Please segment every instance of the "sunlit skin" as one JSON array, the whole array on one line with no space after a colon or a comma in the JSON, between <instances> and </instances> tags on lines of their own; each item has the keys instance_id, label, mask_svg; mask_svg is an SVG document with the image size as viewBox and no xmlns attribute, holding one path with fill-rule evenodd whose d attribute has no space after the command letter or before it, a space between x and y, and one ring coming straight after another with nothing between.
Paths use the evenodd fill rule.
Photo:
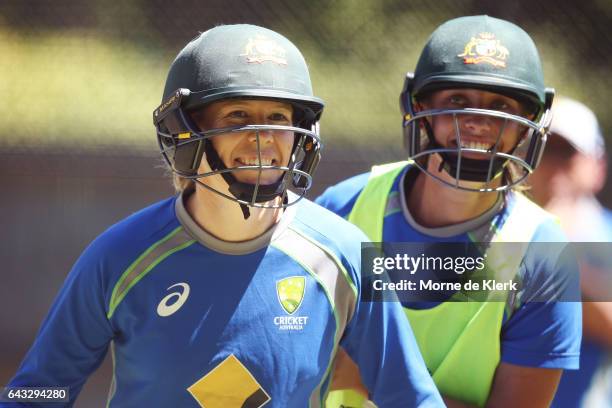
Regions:
<instances>
[{"instance_id":1,"label":"sunlit skin","mask_svg":"<svg viewBox=\"0 0 612 408\"><path fill-rule=\"evenodd\" d=\"M492 207L497 199L499 193L493 192L488 193L464 191L442 184L425 174L420 172L412 189L408 192L407 203L412 215L423 225L429 227L439 227L459 223L476 217ZM489 150L495 145L503 127L503 132L497 148L499 152L510 153L525 134L525 127L508 120L504 128L504 119L475 115L463 115L456 115L463 146ZM433 92L425 99L416 104L416 111L440 109L453 109L474 108L494 110L525 117L526 111L522 104L512 98L491 92L474 89L450 89ZM427 118L431 126L437 143L444 147L456 148L458 142L455 122L452 115L441 115ZM457 181L441 167L442 158L436 154L429 156L426 166L429 172L454 185ZM485 182L460 181L459 186L475 189L485 187ZM490 156L480 153L467 153L462 157L489 160ZM487 187L494 188L501 184L501 176L491 182Z\"/></svg>"},{"instance_id":2,"label":"sunlit skin","mask_svg":"<svg viewBox=\"0 0 612 408\"><path fill-rule=\"evenodd\" d=\"M512 151L526 128L513 121L507 121L504 127L504 119L481 115L457 115L462 146L486 150L491 150L496 144L503 126L504 131L497 148L498 151L508 153ZM492 110L519 116L524 115L524 108L517 100L500 94L472 89L452 89L435 92L419 104L422 110L437 109L443 109L447 110L454 109L475 108ZM430 118L434 132L435 139L441 146L453 148L458 147L458 140L455 122L452 115L438 115ZM465 157L477 159L489 159L482 154L476 153L465 153Z\"/></svg>"},{"instance_id":3,"label":"sunlit skin","mask_svg":"<svg viewBox=\"0 0 612 408\"><path fill-rule=\"evenodd\" d=\"M283 208L262 208L250 207L250 217L245 220L239 205L211 191L196 183L196 190L189 198L186 204L187 210L196 222L205 230L218 238L226 241L235 242L250 240L262 234L280 220ZM286 103L264 100L249 100L235 99L211 103L198 112L192 113L192 117L202 131L213 129L253 124L283 125L292 126L292 106ZM219 135L212 138L213 146L224 163L229 168L258 162L257 145L257 137L255 132L240 132ZM261 150L262 164L286 166L290 159L294 138L293 131L259 131L259 141ZM229 187L221 175L201 177L199 181L216 190L230 196ZM271 184L279 180L283 173L281 170L265 170L261 172L260 185ZM238 181L254 184L257 180L258 170L242 170L233 172ZM207 160L203 159L198 170L200 174L212 172ZM275 198L276 205L281 198Z\"/></svg>"},{"instance_id":4,"label":"sunlit skin","mask_svg":"<svg viewBox=\"0 0 612 408\"><path fill-rule=\"evenodd\" d=\"M259 158L257 146L257 133L259 133L259 142L261 150L261 164L265 166L286 166L289 161L294 139L293 131L263 131L253 132L227 133L211 138L213 146L227 168L259 165ZM200 129L206 130L242 126L252 124L292 126L293 109L290 104L273 101L236 99L216 102L193 116ZM251 184L256 184L258 177L259 170L242 170L233 172L234 177L239 181ZM274 184L282 175L282 170L263 170L259 179L261 184Z\"/></svg>"}]
</instances>

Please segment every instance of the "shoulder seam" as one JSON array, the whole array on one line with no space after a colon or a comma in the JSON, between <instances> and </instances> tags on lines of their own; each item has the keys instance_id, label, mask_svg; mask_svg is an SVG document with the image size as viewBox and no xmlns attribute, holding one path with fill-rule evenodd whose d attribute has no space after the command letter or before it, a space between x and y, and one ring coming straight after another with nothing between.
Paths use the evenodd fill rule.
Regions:
<instances>
[{"instance_id":1,"label":"shoulder seam","mask_svg":"<svg viewBox=\"0 0 612 408\"><path fill-rule=\"evenodd\" d=\"M306 235L306 234L293 226L288 227L310 242L314 245L318 247L330 256L331 259L336 263L340 270L343 276L351 288L353 293L357 298L358 292L355 282L351 278L341 261L336 255L333 250L319 242L314 240ZM306 227L324 236L326 236L318 231L303 223L302 224Z\"/></svg>"},{"instance_id":2,"label":"shoulder seam","mask_svg":"<svg viewBox=\"0 0 612 408\"><path fill-rule=\"evenodd\" d=\"M130 264L122 274L113 289L109 303L107 317L110 320L119 304L127 294L131 288L158 264L170 255L187 247L196 242L194 239L184 239L189 237L186 233L178 234L183 230L183 226L178 226L168 234L150 246L143 252L139 255L137 259ZM141 265L149 261L146 267L142 268Z\"/></svg>"}]
</instances>

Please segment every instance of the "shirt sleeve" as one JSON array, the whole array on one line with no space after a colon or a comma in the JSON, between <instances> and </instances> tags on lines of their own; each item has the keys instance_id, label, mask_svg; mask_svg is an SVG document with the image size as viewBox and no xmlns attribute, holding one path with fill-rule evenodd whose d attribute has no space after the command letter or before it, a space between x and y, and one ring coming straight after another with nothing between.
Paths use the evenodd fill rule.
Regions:
<instances>
[{"instance_id":1,"label":"shirt sleeve","mask_svg":"<svg viewBox=\"0 0 612 408\"><path fill-rule=\"evenodd\" d=\"M370 398L380 407L444 407L442 399L425 365L408 321L398 301L362 301L358 302L354 315L347 328L341 344L348 354L358 366L362 380L370 393Z\"/></svg>"},{"instance_id":2,"label":"shirt sleeve","mask_svg":"<svg viewBox=\"0 0 612 408\"><path fill-rule=\"evenodd\" d=\"M61 406L72 406L87 378L102 362L114 333L106 315L104 287L100 269L103 263L97 258L94 250L90 246L77 262L69 274L40 328L33 344L24 359L16 374L8 385L12 387L68 387L70 403ZM55 405L46 403L40 405L45 407ZM29 402L27 406L36 406Z\"/></svg>"},{"instance_id":3,"label":"shirt sleeve","mask_svg":"<svg viewBox=\"0 0 612 408\"><path fill-rule=\"evenodd\" d=\"M369 173L365 173L348 179L334 186L327 188L324 193L315 200L316 203L346 219L350 213L360 193L366 184L369 177Z\"/></svg>"},{"instance_id":4,"label":"shirt sleeve","mask_svg":"<svg viewBox=\"0 0 612 408\"><path fill-rule=\"evenodd\" d=\"M578 265L569 245L559 241L559 236L564 237L560 231L555 232L556 226L549 226L536 233L536 242L532 243L526 255L520 272L524 285L520 298L520 305L509 318L505 319L502 329L502 361L517 365L546 368L578 369L580 344L582 335L582 319Z\"/></svg>"}]
</instances>

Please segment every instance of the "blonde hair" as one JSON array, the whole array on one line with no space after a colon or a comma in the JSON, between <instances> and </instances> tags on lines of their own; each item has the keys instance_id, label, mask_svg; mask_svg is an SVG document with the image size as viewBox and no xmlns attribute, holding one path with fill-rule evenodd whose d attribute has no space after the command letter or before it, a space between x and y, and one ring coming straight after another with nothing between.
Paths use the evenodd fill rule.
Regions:
<instances>
[{"instance_id":1,"label":"blonde hair","mask_svg":"<svg viewBox=\"0 0 612 408\"><path fill-rule=\"evenodd\" d=\"M522 177L522 172L526 170L520 165L511 161L507 165L503 175L508 184L512 184ZM520 183L514 185L509 189L516 192L524 192L530 189L527 178Z\"/></svg>"},{"instance_id":2,"label":"blonde hair","mask_svg":"<svg viewBox=\"0 0 612 408\"><path fill-rule=\"evenodd\" d=\"M166 161L162 159L162 164L155 167L161 167L165 170L164 175L172 179L172 184L174 188L175 192L179 194L185 191L195 187L195 182L191 179L186 178L179 175L174 172L170 166Z\"/></svg>"},{"instance_id":3,"label":"blonde hair","mask_svg":"<svg viewBox=\"0 0 612 408\"><path fill-rule=\"evenodd\" d=\"M172 183L174 187L176 193L181 193L185 191L186 190L193 189L195 186L195 182L191 179L185 178L180 176L173 172L172 175Z\"/></svg>"}]
</instances>

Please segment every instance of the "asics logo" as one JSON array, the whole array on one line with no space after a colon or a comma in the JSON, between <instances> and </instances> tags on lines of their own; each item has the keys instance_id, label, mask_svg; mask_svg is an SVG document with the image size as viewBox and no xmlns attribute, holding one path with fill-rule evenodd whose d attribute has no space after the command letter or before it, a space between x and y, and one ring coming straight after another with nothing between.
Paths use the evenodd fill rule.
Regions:
<instances>
[{"instance_id":1,"label":"asics logo","mask_svg":"<svg viewBox=\"0 0 612 408\"><path fill-rule=\"evenodd\" d=\"M178 311L186 301L188 297L190 292L190 288L188 284L180 282L182 283L177 283L167 288L169 290L176 287L180 287L182 290L177 290L169 294L163 298L160 302L157 307L157 311L158 315L162 317L166 317L171 315Z\"/></svg>"}]
</instances>

